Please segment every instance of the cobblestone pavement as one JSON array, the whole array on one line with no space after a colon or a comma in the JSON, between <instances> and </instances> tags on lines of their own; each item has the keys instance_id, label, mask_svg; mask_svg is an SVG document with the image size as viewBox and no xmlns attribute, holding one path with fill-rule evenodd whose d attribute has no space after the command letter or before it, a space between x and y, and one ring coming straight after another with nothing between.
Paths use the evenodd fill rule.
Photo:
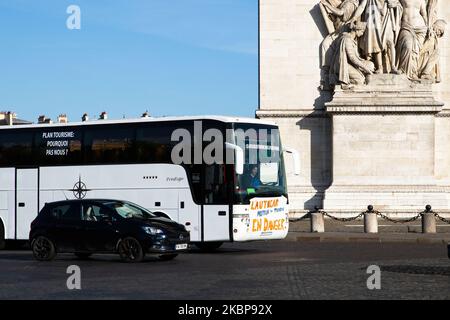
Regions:
<instances>
[{"instance_id":1,"label":"cobblestone pavement","mask_svg":"<svg viewBox=\"0 0 450 320\"><path fill-rule=\"evenodd\" d=\"M181 255L172 261L162 262L149 258L145 262L137 264L124 264L115 255L95 255L87 261L78 260L71 255L60 255L55 261L46 263L34 261L30 252L26 250L0 251L0 299L192 299L450 299L450 261L447 257L447 247L441 244L379 243L309 243L288 241L225 244L217 253L202 253L195 251ZM81 267L81 290L69 291L66 286L66 267L74 264ZM368 290L366 283L369 276L366 272L369 265L378 265L381 270L381 290Z\"/></svg>"}]
</instances>

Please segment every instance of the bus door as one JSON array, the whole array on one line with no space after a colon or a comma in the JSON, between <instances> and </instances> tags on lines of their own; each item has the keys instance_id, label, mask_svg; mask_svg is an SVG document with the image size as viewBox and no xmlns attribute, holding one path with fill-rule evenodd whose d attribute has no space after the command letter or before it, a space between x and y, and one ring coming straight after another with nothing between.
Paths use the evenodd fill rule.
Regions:
<instances>
[{"instance_id":1,"label":"bus door","mask_svg":"<svg viewBox=\"0 0 450 320\"><path fill-rule=\"evenodd\" d=\"M204 241L230 241L230 214L228 205L203 205L203 225Z\"/></svg>"},{"instance_id":2,"label":"bus door","mask_svg":"<svg viewBox=\"0 0 450 320\"><path fill-rule=\"evenodd\" d=\"M192 194L191 196L190 190L181 190L178 198L179 202L178 204L179 208L178 221L181 225L182 223L190 233L191 241L201 241L201 227L200 223L201 219L200 210L200 206L195 203L192 199Z\"/></svg>"},{"instance_id":3,"label":"bus door","mask_svg":"<svg viewBox=\"0 0 450 320\"><path fill-rule=\"evenodd\" d=\"M203 231L203 241L227 241L231 240L230 237L231 225L229 199L229 187L227 179L227 174L225 165L209 165L204 167L204 179L203 183L204 187L204 203L202 211Z\"/></svg>"},{"instance_id":4,"label":"bus door","mask_svg":"<svg viewBox=\"0 0 450 320\"><path fill-rule=\"evenodd\" d=\"M31 222L35 219L38 213L38 177L39 177L37 168L30 169L16 169L16 239L28 239L29 235L30 227Z\"/></svg>"}]
</instances>

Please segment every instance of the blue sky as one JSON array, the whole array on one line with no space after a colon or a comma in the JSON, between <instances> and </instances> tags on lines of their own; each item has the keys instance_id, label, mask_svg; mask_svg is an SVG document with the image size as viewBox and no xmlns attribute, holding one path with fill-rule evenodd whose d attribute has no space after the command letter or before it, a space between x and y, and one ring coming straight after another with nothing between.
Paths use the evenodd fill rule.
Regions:
<instances>
[{"instance_id":1,"label":"blue sky","mask_svg":"<svg viewBox=\"0 0 450 320\"><path fill-rule=\"evenodd\" d=\"M258 68L257 47L258 43L257 0L29 0L0 0L0 110L11 110L16 112L20 118L35 121L41 113L54 119L59 113L66 113L71 121L78 121L85 111L95 118L102 111L107 111L110 118L137 117L147 109L155 116L172 115L219 114L253 116L258 104ZM70 30L66 29L67 7L73 3L81 8L81 30Z\"/></svg>"}]
</instances>

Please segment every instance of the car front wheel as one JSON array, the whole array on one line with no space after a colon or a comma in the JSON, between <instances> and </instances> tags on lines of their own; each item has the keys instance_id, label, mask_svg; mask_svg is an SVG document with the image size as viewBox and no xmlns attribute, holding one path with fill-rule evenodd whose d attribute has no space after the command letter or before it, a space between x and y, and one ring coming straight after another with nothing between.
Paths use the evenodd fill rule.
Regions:
<instances>
[{"instance_id":1,"label":"car front wheel","mask_svg":"<svg viewBox=\"0 0 450 320\"><path fill-rule=\"evenodd\" d=\"M118 247L118 251L121 259L125 262L139 262L143 260L145 255L142 247L138 240L132 237L127 237L120 242Z\"/></svg>"},{"instance_id":2,"label":"car front wheel","mask_svg":"<svg viewBox=\"0 0 450 320\"><path fill-rule=\"evenodd\" d=\"M41 261L49 261L53 260L56 256L56 249L54 244L51 240L44 236L39 236L33 240L32 244L32 248L33 254L36 260Z\"/></svg>"}]
</instances>

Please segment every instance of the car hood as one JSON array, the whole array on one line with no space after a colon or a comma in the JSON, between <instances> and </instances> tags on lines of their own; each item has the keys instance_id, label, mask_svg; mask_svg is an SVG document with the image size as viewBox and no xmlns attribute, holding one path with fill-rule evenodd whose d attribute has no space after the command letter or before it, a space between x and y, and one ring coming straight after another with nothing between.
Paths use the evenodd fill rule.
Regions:
<instances>
[{"instance_id":1,"label":"car hood","mask_svg":"<svg viewBox=\"0 0 450 320\"><path fill-rule=\"evenodd\" d=\"M150 226L157 227L164 229L167 229L173 231L186 231L185 227L182 225L172 220L162 217L155 217L151 218L133 218L131 219L137 222L142 223L143 223Z\"/></svg>"}]
</instances>

